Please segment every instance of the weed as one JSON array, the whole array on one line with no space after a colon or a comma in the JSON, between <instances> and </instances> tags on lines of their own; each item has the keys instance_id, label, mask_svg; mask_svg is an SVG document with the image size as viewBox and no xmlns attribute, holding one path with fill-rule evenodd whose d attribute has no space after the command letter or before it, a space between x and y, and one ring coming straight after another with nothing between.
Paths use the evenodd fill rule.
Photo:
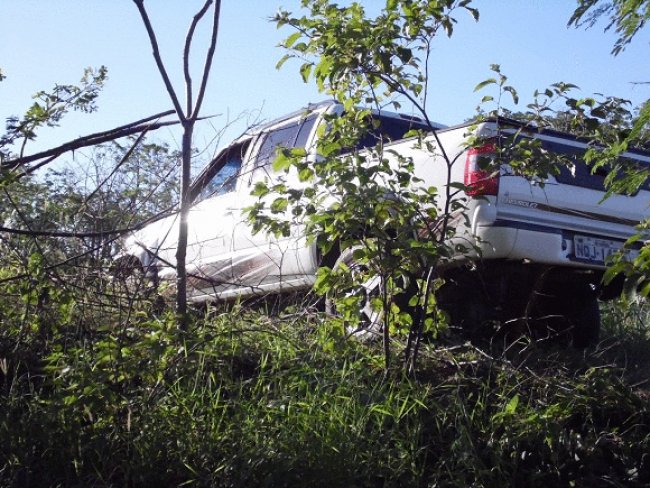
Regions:
<instances>
[{"instance_id":1,"label":"weed","mask_svg":"<svg viewBox=\"0 0 650 488\"><path fill-rule=\"evenodd\" d=\"M605 310L605 337L598 347L579 353L529 341L482 350L451 335L423 344L415 376L405 377L402 368L384 371L383 346L347 340L339 323L318 313L302 313L300 305L292 304L290 311L269 316L265 310L221 307L197 313L187 332L177 329L173 313L156 315L147 299L131 300L114 313L82 306L64 314L55 302L48 304L48 335L39 335L39 327L20 333L26 315L14 313L8 298L1 339L3 386L0 397L0 484L4 486L273 486L643 486L650 483L650 400L647 393L648 340L644 306L619 304ZM396 344L392 352L397 357L404 344Z\"/></svg>"}]
</instances>

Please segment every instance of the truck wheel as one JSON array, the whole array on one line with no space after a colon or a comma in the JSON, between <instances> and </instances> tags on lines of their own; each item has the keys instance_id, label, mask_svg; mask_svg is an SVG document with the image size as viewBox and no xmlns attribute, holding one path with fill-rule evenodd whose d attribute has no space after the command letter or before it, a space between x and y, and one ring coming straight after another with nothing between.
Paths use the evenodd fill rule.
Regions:
<instances>
[{"instance_id":1,"label":"truck wheel","mask_svg":"<svg viewBox=\"0 0 650 488\"><path fill-rule=\"evenodd\" d=\"M357 338L366 340L383 338L384 326L385 322L382 310L375 308L371 302L381 295L382 279L379 275L369 277L363 282L344 292L342 296L360 296L361 300L359 323L357 327L348 327L347 332ZM409 305L411 298L418 294L418 286L414 277L408 276L402 284L404 288L402 292L392 295L392 305L396 305L400 311L408 314L414 322L420 315L420 308ZM349 268L352 274L366 272L367 268L355 261L353 255L356 248L352 248L344 251L335 262L334 269L344 264ZM337 297L333 295L327 295L325 305L326 313L333 315L338 315L335 302Z\"/></svg>"},{"instance_id":2,"label":"truck wheel","mask_svg":"<svg viewBox=\"0 0 650 488\"><path fill-rule=\"evenodd\" d=\"M492 326L495 319L494 307L490 303L489 299L479 286L474 286L459 277L450 279L440 288L436 294L438 305L449 317L451 325L462 330L463 335L472 341L480 342L485 339L490 339L494 332Z\"/></svg>"},{"instance_id":3,"label":"truck wheel","mask_svg":"<svg viewBox=\"0 0 650 488\"><path fill-rule=\"evenodd\" d=\"M129 278L143 276L144 272L142 264L139 259L134 256L124 256L113 263L110 270L114 277L120 279L127 279Z\"/></svg>"},{"instance_id":4,"label":"truck wheel","mask_svg":"<svg viewBox=\"0 0 650 488\"><path fill-rule=\"evenodd\" d=\"M383 329L383 320L380 312L373 309L371 303L371 299L379 294L381 285L381 277L370 277L370 279L352 289L343 292L343 296L357 296L361 297L362 304L360 312L360 316L358 325L354 326L346 324L346 332L350 335L362 340L371 340L381 338ZM354 248L343 251L334 264L333 269L340 268L343 264L350 269L351 274L359 274L365 271L365 268L353 259ZM343 297L334 293L327 293L325 300L325 310L328 315L339 316L340 314L336 306L337 299Z\"/></svg>"},{"instance_id":5,"label":"truck wheel","mask_svg":"<svg viewBox=\"0 0 650 488\"><path fill-rule=\"evenodd\" d=\"M121 287L120 291L131 297L135 297L148 300L153 304L153 310L157 313L162 312L165 308L165 301L158 291L159 280L158 282L157 268L153 266L146 268L140 260L134 256L126 256L116 262L112 270L114 276Z\"/></svg>"}]
</instances>

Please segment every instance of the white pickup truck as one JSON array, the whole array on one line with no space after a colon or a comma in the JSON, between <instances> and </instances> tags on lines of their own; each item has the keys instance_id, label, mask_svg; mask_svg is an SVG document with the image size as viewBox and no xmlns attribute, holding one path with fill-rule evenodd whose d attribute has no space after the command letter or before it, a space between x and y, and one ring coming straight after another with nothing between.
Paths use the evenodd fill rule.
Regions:
<instances>
[{"instance_id":1,"label":"white pickup truck","mask_svg":"<svg viewBox=\"0 0 650 488\"><path fill-rule=\"evenodd\" d=\"M526 135L540 139L544 150L562 153L576 164L541 184L511 174L506 164L495 174L488 175L477 166L477 158L489 156L489 147L468 149L466 142L470 133L483 139L520 129L516 122L498 119L450 127L436 126L438 139L452 163L451 182L468 184L466 195L469 226L462 231L463 239L469 239L480 252L461 256L439 272L448 280L440 293L439 302L457 323L476 325L489 321L503 321L555 317L572 326L575 345L583 345L597 340L600 320L597 300L615 297L620 290L620 282L605 286L600 285L606 257L621 247L639 221L649 216L650 189L647 183L634 196L614 195L604 201L603 174L593 174L580 158L588 145L568 134L545 130ZM330 102L311 106L246 133L221 152L198 176L192 188L194 203L190 212L187 257L189 299L199 301L310 289L322 258L315 244L308 245L298 225L288 238L275 238L263 233L254 234L241 212L257 200L250 193L257 181L278 178L271 167L278 147L305 147L309 159L318 157L313 153L319 124L323 123L325 115L342 111L341 105ZM414 161L416 176L441 190L449 183L445 160L419 148L414 139L402 139L410 129L430 129L424 122L416 118L381 111L373 115L381 124L359 143L359 150L375 144L378 137L392 141L390 148ZM166 281L175 277L175 257L178 234L178 216L173 214L148 225L129 237L121 257L137 261L149 276ZM624 156L637 164L650 165L649 153L631 152Z\"/></svg>"}]
</instances>

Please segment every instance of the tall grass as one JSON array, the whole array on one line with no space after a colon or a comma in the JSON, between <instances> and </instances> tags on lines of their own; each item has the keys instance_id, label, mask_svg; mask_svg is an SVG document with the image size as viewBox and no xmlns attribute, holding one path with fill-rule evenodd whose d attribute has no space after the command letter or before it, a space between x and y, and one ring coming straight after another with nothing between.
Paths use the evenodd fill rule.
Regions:
<instances>
[{"instance_id":1,"label":"tall grass","mask_svg":"<svg viewBox=\"0 0 650 488\"><path fill-rule=\"evenodd\" d=\"M109 320L90 331L53 335L38 345L39 359L24 354L21 368L12 368L11 348L3 347L5 371L0 399L0 485L22 487L55 486L556 486L644 486L650 483L650 418L647 375L649 345L646 325L635 322L645 309L613 308L607 312L605 338L601 346L583 353L549 348L526 342L508 348L483 350L452 336L424 345L416 378L405 378L400 370L384 372L382 350L344 339L340 325L317 314L296 314L279 318L235 308L197 316L188 332L178 331L172 315L154 316L147 306L120 321ZM6 346L16 335L2 335Z\"/></svg>"}]
</instances>

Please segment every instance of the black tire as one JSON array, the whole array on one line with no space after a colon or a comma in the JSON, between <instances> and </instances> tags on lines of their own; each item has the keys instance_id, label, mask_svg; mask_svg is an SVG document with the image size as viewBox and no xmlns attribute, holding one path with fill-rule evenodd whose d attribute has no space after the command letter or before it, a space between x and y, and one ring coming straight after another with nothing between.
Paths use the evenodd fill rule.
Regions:
<instances>
[{"instance_id":1,"label":"black tire","mask_svg":"<svg viewBox=\"0 0 650 488\"><path fill-rule=\"evenodd\" d=\"M478 342L491 339L494 334L495 308L489 298L480 285L479 281L459 275L455 277L447 278L447 282L437 291L436 296L438 307L448 315L451 326L460 329L465 337L473 342Z\"/></svg>"},{"instance_id":2,"label":"black tire","mask_svg":"<svg viewBox=\"0 0 650 488\"><path fill-rule=\"evenodd\" d=\"M144 276L144 269L140 260L134 256L124 256L112 264L111 271L114 277L118 279L124 280L135 277L140 277Z\"/></svg>"}]
</instances>

